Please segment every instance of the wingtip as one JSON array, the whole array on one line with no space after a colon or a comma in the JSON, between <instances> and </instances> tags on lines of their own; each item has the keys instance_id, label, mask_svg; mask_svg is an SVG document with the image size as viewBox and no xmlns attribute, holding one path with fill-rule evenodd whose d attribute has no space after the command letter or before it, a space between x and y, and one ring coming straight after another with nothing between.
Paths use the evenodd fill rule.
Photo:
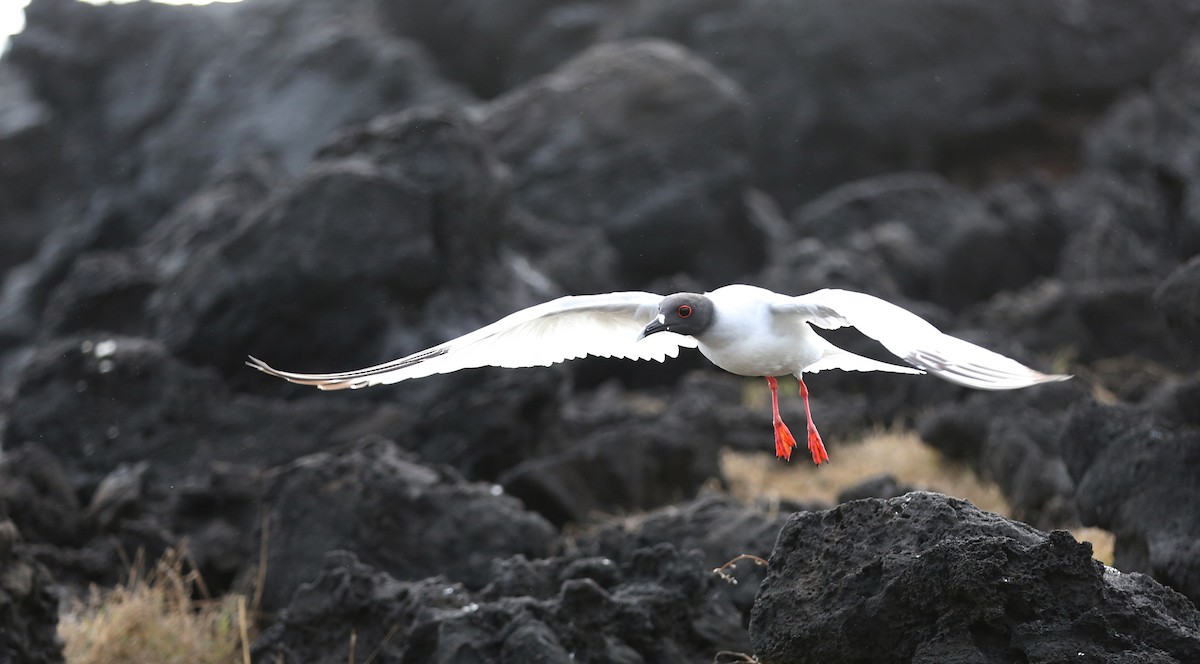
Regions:
<instances>
[{"instance_id":1,"label":"wingtip","mask_svg":"<svg viewBox=\"0 0 1200 664\"><path fill-rule=\"evenodd\" d=\"M1039 372L1035 372L1036 374L1026 386L1065 381L1074 378L1074 375L1062 374L1046 374Z\"/></svg>"}]
</instances>

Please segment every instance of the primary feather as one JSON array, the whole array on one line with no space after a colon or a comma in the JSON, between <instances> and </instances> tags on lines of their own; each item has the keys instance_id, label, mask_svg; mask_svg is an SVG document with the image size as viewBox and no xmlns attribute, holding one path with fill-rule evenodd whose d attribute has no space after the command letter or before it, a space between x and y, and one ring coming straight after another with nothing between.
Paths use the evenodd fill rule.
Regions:
<instances>
[{"instance_id":1,"label":"primary feather","mask_svg":"<svg viewBox=\"0 0 1200 664\"><path fill-rule=\"evenodd\" d=\"M823 289L771 306L776 313L798 315L808 322L826 329L853 326L866 335L878 341L892 353L914 366L954 383L978 389L991 390L1015 389L1047 382L1066 380L1071 376L1038 372L1012 359L961 339L944 334L926 320L898 306L867 294L836 289Z\"/></svg>"},{"instance_id":2,"label":"primary feather","mask_svg":"<svg viewBox=\"0 0 1200 664\"><path fill-rule=\"evenodd\" d=\"M639 331L656 315L662 296L644 292L619 292L608 294L564 297L518 311L494 323L439 345L387 363L348 372L317 374L298 373L276 370L253 356L246 364L265 373L299 384L312 385L324 390L366 387L483 366L516 367L548 366L566 360L592 356L661 361L678 355L679 347L696 347L695 339L667 332L638 340Z\"/></svg>"}]
</instances>

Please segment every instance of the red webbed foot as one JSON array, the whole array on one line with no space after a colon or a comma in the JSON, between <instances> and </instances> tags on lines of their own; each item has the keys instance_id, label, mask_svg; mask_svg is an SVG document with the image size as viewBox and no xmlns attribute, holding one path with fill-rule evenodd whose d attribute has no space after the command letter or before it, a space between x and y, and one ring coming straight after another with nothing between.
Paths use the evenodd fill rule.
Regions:
<instances>
[{"instance_id":1,"label":"red webbed foot","mask_svg":"<svg viewBox=\"0 0 1200 664\"><path fill-rule=\"evenodd\" d=\"M797 444L795 439L786 425L780 420L776 420L774 423L775 445L777 458L789 460L793 449Z\"/></svg>"},{"instance_id":2,"label":"red webbed foot","mask_svg":"<svg viewBox=\"0 0 1200 664\"><path fill-rule=\"evenodd\" d=\"M813 422L809 405L809 396L807 387L802 377L798 377L800 393L802 397L805 409L808 433L808 448L815 464L819 465L824 462L828 461L829 457L822 440Z\"/></svg>"},{"instance_id":3,"label":"red webbed foot","mask_svg":"<svg viewBox=\"0 0 1200 664\"><path fill-rule=\"evenodd\" d=\"M771 391L775 442L777 458L790 460L791 452L796 445L795 439L780 417L778 406L778 386L776 378L769 376L765 376Z\"/></svg>"},{"instance_id":4,"label":"red webbed foot","mask_svg":"<svg viewBox=\"0 0 1200 664\"><path fill-rule=\"evenodd\" d=\"M810 428L808 432L808 448L814 463L818 465L829 460L829 457L822 440L819 434L815 428Z\"/></svg>"}]
</instances>

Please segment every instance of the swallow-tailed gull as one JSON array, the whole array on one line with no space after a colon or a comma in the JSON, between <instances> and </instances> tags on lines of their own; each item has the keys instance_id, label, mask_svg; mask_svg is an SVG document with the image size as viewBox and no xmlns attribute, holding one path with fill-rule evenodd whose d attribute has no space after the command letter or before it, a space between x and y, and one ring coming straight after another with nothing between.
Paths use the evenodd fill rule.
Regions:
<instances>
[{"instance_id":1,"label":"swallow-tailed gull","mask_svg":"<svg viewBox=\"0 0 1200 664\"><path fill-rule=\"evenodd\" d=\"M830 369L918 374L927 372L966 387L988 390L1017 389L1046 382L1066 380L1071 376L1041 373L1007 357L942 332L922 318L894 304L863 293L829 288L795 297L748 285L729 285L705 294L679 293L665 297L647 292L626 292L564 297L516 312L478 330L417 353L376 366L341 373L309 374L279 371L251 356L248 366L289 381L328 390L365 387L484 366L515 367L545 366L586 355L660 361L677 356L681 347L696 348L715 365L735 375L765 377L772 392L773 421L777 456L789 460L796 441L779 415L776 376L795 375L806 411L809 452L818 465L829 458L812 419L803 375ZM834 346L811 329L813 325L829 330L851 325L912 366L900 366L869 359Z\"/></svg>"}]
</instances>

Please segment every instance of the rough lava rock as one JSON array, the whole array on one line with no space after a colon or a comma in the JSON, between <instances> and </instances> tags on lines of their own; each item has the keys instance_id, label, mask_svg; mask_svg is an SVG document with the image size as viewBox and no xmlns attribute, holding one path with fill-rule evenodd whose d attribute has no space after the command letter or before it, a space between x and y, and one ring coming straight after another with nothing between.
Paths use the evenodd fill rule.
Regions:
<instances>
[{"instance_id":1,"label":"rough lava rock","mask_svg":"<svg viewBox=\"0 0 1200 664\"><path fill-rule=\"evenodd\" d=\"M378 360L389 347L391 327L420 324L424 307L438 289L471 289L483 293L516 292L492 304L492 310L522 304L520 284L499 267L497 246L507 205L504 177L477 127L462 114L447 110L423 109L380 119L365 129L340 137L303 176L287 185L265 205L243 218L232 232L196 250L186 267L164 283L149 304L158 332L172 350L186 358L236 372L234 380L247 376L240 365L248 351L285 367L364 366Z\"/></svg>"},{"instance_id":2,"label":"rough lava rock","mask_svg":"<svg viewBox=\"0 0 1200 664\"><path fill-rule=\"evenodd\" d=\"M160 284L156 273L130 253L108 252L90 252L79 257L72 266L70 271L52 292L43 311L43 328L48 335L63 336L85 333L107 333L125 336L148 336L153 330L144 312L146 300Z\"/></svg>"},{"instance_id":3,"label":"rough lava rock","mask_svg":"<svg viewBox=\"0 0 1200 664\"><path fill-rule=\"evenodd\" d=\"M897 498L856 500L823 512L794 513L780 533L752 613L750 635L762 664L820 661L825 662L1057 662L1066 661L1123 662L1132 661L1191 662L1200 658L1200 613L1185 597L1141 574L1123 574L1092 559L1090 544L1076 542L1065 530L1048 533L979 510L966 501L916 491Z\"/></svg>"},{"instance_id":4,"label":"rough lava rock","mask_svg":"<svg viewBox=\"0 0 1200 664\"><path fill-rule=\"evenodd\" d=\"M438 76L430 59L416 43L380 31L370 2L342 3L331 13L323 3L277 0L199 8L143 3L99 8L70 0L38 0L27 7L27 28L15 37L0 66L6 111L0 125L3 159L19 159L25 176L0 178L0 224L5 232L0 269L0 349L35 334L43 303L82 251L129 248L206 181L252 154L267 155L288 175L299 174L338 130L399 109L434 103L468 104L471 96ZM5 276L8 256L31 260ZM28 238L47 238L33 256Z\"/></svg>"},{"instance_id":5,"label":"rough lava rock","mask_svg":"<svg viewBox=\"0 0 1200 664\"><path fill-rule=\"evenodd\" d=\"M1159 223L1163 231L1158 239L1161 247L1176 257L1184 258L1200 251L1200 165L1195 158L1200 138L1195 129L1200 112L1194 101L1200 93L1200 40L1193 38L1156 75L1148 88L1127 94L1086 137L1086 158L1089 164L1118 173L1148 195L1160 198L1169 214Z\"/></svg>"},{"instance_id":6,"label":"rough lava rock","mask_svg":"<svg viewBox=\"0 0 1200 664\"><path fill-rule=\"evenodd\" d=\"M977 469L981 476L998 484L1012 507L1016 518L1044 528L1068 527L1078 523L1075 505L1075 484L1068 472L1060 446L1060 434L1071 404L1088 398L1090 388L1084 379L1042 385L1027 390L1007 392L971 392L961 400L944 402L922 414L917 423L921 439L953 459L965 462Z\"/></svg>"},{"instance_id":7,"label":"rough lava rock","mask_svg":"<svg viewBox=\"0 0 1200 664\"><path fill-rule=\"evenodd\" d=\"M915 310L939 327L1042 368L1079 374L1078 380L1006 394L979 394L929 377L823 372L809 379L814 417L836 455L837 438L920 416L926 437L1000 483L1019 517L1041 526L1102 524L1117 533L1117 567L1149 573L1196 601L1197 504L1184 469L1197 465L1196 251L1200 249L1196 2L1103 0L919 0L886 8L856 0L811 0L800 13L789 0L515 0L500 7L482 0L271 0L198 7L32 0L26 29L0 61L0 492L10 514L0 531L0 661L16 658L53 618L46 571L67 595L119 580L122 550L153 555L183 540L214 593L249 585L266 542L266 608L287 610L255 648L259 660L342 661L354 633L358 658L410 662L710 662L717 650L751 651L745 623L753 615L761 660L877 661L881 653L925 661L1111 659L1197 661L1195 619L1185 600L1138 575L1099 570L1080 545L922 494L791 517L757 608L752 593L766 571L742 562L732 587L710 573L737 553L767 554L784 517L701 493L718 478L721 448L771 452L770 401L764 381L723 374L690 350L668 365L594 359L523 371L482 368L377 389L330 394L268 378L242 365L246 353L295 371L346 371L420 350L566 292L707 290L737 280L797 294L828 286L867 290ZM879 345L844 329L828 338L870 356ZM793 382L780 406L789 423L804 421ZM6 524L19 528L23 542L4 548ZM633 515L595 526L596 513Z\"/></svg>"},{"instance_id":8,"label":"rough lava rock","mask_svg":"<svg viewBox=\"0 0 1200 664\"><path fill-rule=\"evenodd\" d=\"M885 499L900 496L913 491L915 487L899 482L892 474L885 473L865 479L858 483L841 490L836 497L838 504L865 498L880 498Z\"/></svg>"},{"instance_id":9,"label":"rough lava rock","mask_svg":"<svg viewBox=\"0 0 1200 664\"><path fill-rule=\"evenodd\" d=\"M0 457L0 502L8 505L10 514L15 515L14 524L29 540L64 545L78 544L85 535L83 509L71 483L55 455L38 444L28 444L5 450Z\"/></svg>"},{"instance_id":10,"label":"rough lava rock","mask_svg":"<svg viewBox=\"0 0 1200 664\"><path fill-rule=\"evenodd\" d=\"M797 210L793 222L801 237L818 239L831 246L851 247L855 253L883 263L905 297L931 301L957 310L1003 291L1018 288L1052 271L1064 232L1054 220L1041 217L1025 218L1019 215L998 216L1005 211L1003 193L997 193L995 206L953 185L938 175L927 173L905 173L858 180L825 193Z\"/></svg>"},{"instance_id":11,"label":"rough lava rock","mask_svg":"<svg viewBox=\"0 0 1200 664\"><path fill-rule=\"evenodd\" d=\"M762 187L790 208L814 194L859 177L895 171L972 167L960 154L1001 153L1026 140L1036 145L1065 140L1053 127L1061 116L1072 117L1081 101L1111 97L1134 82L1144 81L1188 39L1199 13L1187 0L1134 5L1118 0L1059 1L1023 0L998 5L982 0L924 0L897 5L831 1L812 2L799 12L790 0L745 3L708 0L674 0L644 4L620 24L620 35L664 37L687 46L746 89L760 118L755 137L757 172Z\"/></svg>"},{"instance_id":12,"label":"rough lava rock","mask_svg":"<svg viewBox=\"0 0 1200 664\"><path fill-rule=\"evenodd\" d=\"M102 478L120 464L152 459L159 476L177 480L216 461L236 462L268 468L340 441L337 431L371 411L368 407L332 400L296 407L280 401L233 395L213 371L186 365L166 352L162 345L148 339L105 336L60 339L41 348L18 377L9 417L2 432L7 446L33 442L59 458L74 489L88 496Z\"/></svg>"},{"instance_id":13,"label":"rough lava rock","mask_svg":"<svg viewBox=\"0 0 1200 664\"><path fill-rule=\"evenodd\" d=\"M1200 604L1200 489L1187 471L1200 465L1200 432L1192 428L1168 429L1155 422L1152 414L1125 406L1107 406L1084 401L1074 406L1060 440L1069 471L1078 486L1076 497L1083 523L1108 529L1115 533L1114 565L1126 572L1143 572L1168 585Z\"/></svg>"},{"instance_id":14,"label":"rough lava rock","mask_svg":"<svg viewBox=\"0 0 1200 664\"><path fill-rule=\"evenodd\" d=\"M699 271L720 283L753 272L765 255L765 238L754 224L746 202L750 181L748 105L738 86L688 51L664 40L598 45L548 74L528 82L481 108L483 129L494 143L497 155L513 170L514 200L537 216L570 228L601 228L621 263L603 284L591 285L601 291L642 287L651 280L684 271Z\"/></svg>"},{"instance_id":15,"label":"rough lava rock","mask_svg":"<svg viewBox=\"0 0 1200 664\"><path fill-rule=\"evenodd\" d=\"M715 423L705 405L714 403L714 397L694 382L673 388L665 401L644 394L626 398L611 384L572 404L563 414L561 425L547 434L560 442L561 450L523 461L501 474L497 481L526 504L558 525L571 521L583 522L594 512L610 513L647 509L693 497L706 480L719 474L719 453L724 441L713 434Z\"/></svg>"},{"instance_id":16,"label":"rough lava rock","mask_svg":"<svg viewBox=\"0 0 1200 664\"><path fill-rule=\"evenodd\" d=\"M624 0L568 2L557 0L518 0L500 5L462 0L412 0L403 2L381 3L381 10L388 25L398 32L422 43L438 59L439 69L483 97L493 97L534 75L544 73L597 40L623 8Z\"/></svg>"},{"instance_id":17,"label":"rough lava rock","mask_svg":"<svg viewBox=\"0 0 1200 664\"><path fill-rule=\"evenodd\" d=\"M1055 210L1068 235L1061 250L1056 276L1070 282L1116 282L1144 277L1161 277L1177 260L1177 243L1172 239L1175 224L1170 204L1156 187L1139 178L1128 178L1106 169L1091 168L1063 183L1055 190L1051 210Z\"/></svg>"},{"instance_id":18,"label":"rough lava rock","mask_svg":"<svg viewBox=\"0 0 1200 664\"><path fill-rule=\"evenodd\" d=\"M527 511L516 499L503 495L498 486L467 482L451 470L426 467L407 457L393 441L367 441L339 453L322 453L305 457L277 470L265 501L270 505L266 587L262 589L263 606L272 611L284 605L299 584L316 576L325 552L345 548L394 577L413 580L441 574L477 590L488 583L491 560L519 554L535 559L551 555L557 547L556 531L544 518Z\"/></svg>"},{"instance_id":19,"label":"rough lava rock","mask_svg":"<svg viewBox=\"0 0 1200 664\"><path fill-rule=\"evenodd\" d=\"M1162 316L1155 308L1154 295L1160 281L1155 276L1121 280L1088 280L1068 282L1054 278L1035 282L1018 291L999 294L971 313L980 328L987 329L997 337L1015 340L1031 352L1047 356L1065 352L1081 363L1091 363L1108 358L1136 357L1146 360L1168 364L1178 360L1178 351L1171 343L1164 343L1169 334Z\"/></svg>"},{"instance_id":20,"label":"rough lava rock","mask_svg":"<svg viewBox=\"0 0 1200 664\"><path fill-rule=\"evenodd\" d=\"M1165 318L1167 328L1180 348L1180 355L1189 355L1193 358L1200 358L1200 254L1174 270L1159 286L1154 294L1155 304Z\"/></svg>"},{"instance_id":21,"label":"rough lava rock","mask_svg":"<svg viewBox=\"0 0 1200 664\"><path fill-rule=\"evenodd\" d=\"M43 190L53 178L58 165L56 151L51 146L53 139L51 114L45 103L38 99L27 76L18 69L8 66L6 61L0 61L0 234L5 240L0 246L0 275L4 274L9 268L31 257L47 229L38 222L35 211Z\"/></svg>"},{"instance_id":22,"label":"rough lava rock","mask_svg":"<svg viewBox=\"0 0 1200 664\"><path fill-rule=\"evenodd\" d=\"M353 633L361 651L377 649L382 660L406 663L468 661L483 664L518 664L574 661L595 664L628 663L682 664L709 660L720 650L743 650L748 647L740 613L729 602L719 581L694 553L684 553L667 543L637 549L618 559L569 555L533 562L519 556L496 564L494 582L477 593L437 576L419 581L401 581L360 561L347 551L328 553L318 577L298 589L277 623L261 635L254 645L255 659L331 663L344 661Z\"/></svg>"},{"instance_id":23,"label":"rough lava rock","mask_svg":"<svg viewBox=\"0 0 1200 664\"><path fill-rule=\"evenodd\" d=\"M16 527L8 517L4 504L0 500L0 627L0 661L34 664L54 664L63 662L62 646L57 637L58 611L58 600L52 591L53 581L46 570L21 549L21 537Z\"/></svg>"},{"instance_id":24,"label":"rough lava rock","mask_svg":"<svg viewBox=\"0 0 1200 664\"><path fill-rule=\"evenodd\" d=\"M597 526L577 538L576 545L581 553L593 557L599 556L619 560L627 559L635 550L668 543L680 551L700 551L705 569L717 569L744 553L766 559L788 515L745 506L726 496L705 492L693 500ZM765 569L744 559L725 571L737 581L725 587L726 593L748 620L758 586L766 573Z\"/></svg>"},{"instance_id":25,"label":"rough lava rock","mask_svg":"<svg viewBox=\"0 0 1200 664\"><path fill-rule=\"evenodd\" d=\"M169 205L187 195L217 167L249 150L275 153L289 173L298 173L337 129L400 108L429 103L469 101L469 95L437 76L432 62L417 44L372 28L368 3L346 3L335 21L316 2L258 2L209 8L172 7L151 3L99 8L71 1L39 0L28 7L26 30L14 38L7 60L23 71L35 72L35 89L54 115L70 170L83 182L132 182L156 206Z\"/></svg>"},{"instance_id":26,"label":"rough lava rock","mask_svg":"<svg viewBox=\"0 0 1200 664\"><path fill-rule=\"evenodd\" d=\"M207 253L195 256L186 269L165 285L153 307L161 323L159 332L173 350L193 359L230 367L249 349L266 346L262 337L291 338L302 347L276 350L285 360L331 346L350 360L365 363L364 350L378 345L387 319L381 303L389 298L383 282L393 275L380 269L380 252L399 245L427 209L417 194L387 181L376 171L353 163L314 169L273 205ZM411 243L412 279L398 278L403 290L431 290L435 282L428 235L424 244L419 236ZM307 312L328 310L329 316L307 334L283 335L269 329L265 335L258 326L270 324L294 328L309 314L296 311L302 302ZM413 224L397 223L392 210L412 210ZM362 260L339 264L333 256L360 251ZM346 288L353 279L361 280L361 288ZM333 269L327 279L320 279L324 269ZM293 226L304 223L304 231ZM359 346L356 352L347 341ZM313 333L325 329L325 336Z\"/></svg>"}]
</instances>

